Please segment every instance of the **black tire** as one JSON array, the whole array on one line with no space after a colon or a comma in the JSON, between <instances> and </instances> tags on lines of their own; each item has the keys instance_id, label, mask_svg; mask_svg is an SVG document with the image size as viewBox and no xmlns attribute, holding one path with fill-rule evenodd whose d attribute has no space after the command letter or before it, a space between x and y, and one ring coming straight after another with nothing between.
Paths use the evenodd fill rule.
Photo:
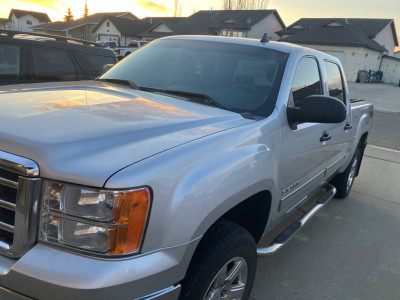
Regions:
<instances>
[{"instance_id":1,"label":"black tire","mask_svg":"<svg viewBox=\"0 0 400 300\"><path fill-rule=\"evenodd\" d=\"M254 282L257 263L256 244L252 235L242 227L226 220L220 220L210 228L200 242L195 252L185 277L182 283L182 288L179 300L199 300L208 299L204 296L216 291L212 284L218 285L216 276L223 270L227 270L228 274L234 267L247 266L247 272L245 276L243 270L238 272L244 276L239 276L231 283L238 287L243 280L242 279L247 276L242 299L247 300L249 296ZM228 281L224 281L224 285L230 286ZM224 293L223 287L220 292ZM227 265L226 269L223 268ZM228 297L226 299L232 299Z\"/></svg>"},{"instance_id":2,"label":"black tire","mask_svg":"<svg viewBox=\"0 0 400 300\"><path fill-rule=\"evenodd\" d=\"M345 171L336 175L332 180L331 183L337 190L337 194L336 192L335 198L341 199L346 198L349 194L351 190L353 184L361 161L361 151L357 148L351 161Z\"/></svg>"}]
</instances>

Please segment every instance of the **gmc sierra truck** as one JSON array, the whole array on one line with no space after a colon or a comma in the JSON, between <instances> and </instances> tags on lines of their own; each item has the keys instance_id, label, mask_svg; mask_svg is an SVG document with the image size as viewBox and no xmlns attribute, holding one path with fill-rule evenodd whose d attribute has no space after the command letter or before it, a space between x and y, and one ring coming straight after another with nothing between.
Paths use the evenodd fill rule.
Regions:
<instances>
[{"instance_id":1,"label":"gmc sierra truck","mask_svg":"<svg viewBox=\"0 0 400 300\"><path fill-rule=\"evenodd\" d=\"M343 69L339 60L327 54L295 45L269 41L266 37L260 40L203 36L177 36L157 40L132 54L95 81L26 84L1 87L0 95L0 299L191 299L248 299L254 281L257 257L274 253L289 241L315 213L333 197L346 198L359 171L373 115L373 106L362 102L351 103ZM309 209L287 226L281 226L298 208L310 203ZM266 244L264 238L275 232L275 236Z\"/></svg>"}]
</instances>

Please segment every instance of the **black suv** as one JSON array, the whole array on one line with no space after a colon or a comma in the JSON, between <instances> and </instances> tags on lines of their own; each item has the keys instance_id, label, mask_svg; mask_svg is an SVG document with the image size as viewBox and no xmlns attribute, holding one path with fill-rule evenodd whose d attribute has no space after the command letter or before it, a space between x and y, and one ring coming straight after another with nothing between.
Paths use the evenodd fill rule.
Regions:
<instances>
[{"instance_id":1,"label":"black suv","mask_svg":"<svg viewBox=\"0 0 400 300\"><path fill-rule=\"evenodd\" d=\"M90 79L94 79L103 73L103 67L108 64L115 64L117 61L115 54L112 50L102 48L97 44L92 42L49 35L27 32L4 30L0 30L0 85L22 83L56 81L69 81Z\"/></svg>"}]
</instances>

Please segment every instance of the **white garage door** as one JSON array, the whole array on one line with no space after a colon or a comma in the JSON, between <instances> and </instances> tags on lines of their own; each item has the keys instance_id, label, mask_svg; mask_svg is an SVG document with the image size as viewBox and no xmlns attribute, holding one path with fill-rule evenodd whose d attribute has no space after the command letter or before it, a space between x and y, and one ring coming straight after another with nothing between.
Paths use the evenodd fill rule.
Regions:
<instances>
[{"instance_id":1,"label":"white garage door","mask_svg":"<svg viewBox=\"0 0 400 300\"><path fill-rule=\"evenodd\" d=\"M344 65L345 61L345 53L340 51L322 51L325 52L327 54L331 55L337 58L341 61L342 65Z\"/></svg>"},{"instance_id":2,"label":"white garage door","mask_svg":"<svg viewBox=\"0 0 400 300\"><path fill-rule=\"evenodd\" d=\"M109 41L118 42L119 38L119 36L117 35L108 35L102 34L98 36L98 40L101 41L107 41L107 42Z\"/></svg>"}]
</instances>

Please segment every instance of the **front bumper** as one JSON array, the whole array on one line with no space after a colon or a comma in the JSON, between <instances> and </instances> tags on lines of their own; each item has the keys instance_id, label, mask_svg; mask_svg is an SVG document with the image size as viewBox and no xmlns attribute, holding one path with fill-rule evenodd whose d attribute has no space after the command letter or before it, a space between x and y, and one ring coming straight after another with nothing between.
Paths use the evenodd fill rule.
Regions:
<instances>
[{"instance_id":1,"label":"front bumper","mask_svg":"<svg viewBox=\"0 0 400 300\"><path fill-rule=\"evenodd\" d=\"M178 283L178 285L170 287L161 291L159 291L150 295L135 299L138 300L174 300L178 299L181 288L181 287ZM0 288L0 299L5 300L32 300L32 298L28 298L20 294L14 292L8 289L1 287Z\"/></svg>"},{"instance_id":2,"label":"front bumper","mask_svg":"<svg viewBox=\"0 0 400 300\"><path fill-rule=\"evenodd\" d=\"M0 299L37 299L46 300L95 299L148 300L152 299L163 300L179 299L180 287L179 283L184 277L191 258L199 240L199 238L187 244L163 249L148 254L136 256L127 259L113 260L96 259L62 251L39 244L34 247L18 260L9 259L4 257L0 257Z\"/></svg>"},{"instance_id":3,"label":"front bumper","mask_svg":"<svg viewBox=\"0 0 400 300\"><path fill-rule=\"evenodd\" d=\"M5 300L29 300L32 298L28 298L20 294L14 292L10 290L0 286L0 299Z\"/></svg>"},{"instance_id":4,"label":"front bumper","mask_svg":"<svg viewBox=\"0 0 400 300\"><path fill-rule=\"evenodd\" d=\"M174 286L168 288L150 295L136 299L137 300L174 300L178 299L180 293L181 287L179 283L178 285Z\"/></svg>"}]
</instances>

